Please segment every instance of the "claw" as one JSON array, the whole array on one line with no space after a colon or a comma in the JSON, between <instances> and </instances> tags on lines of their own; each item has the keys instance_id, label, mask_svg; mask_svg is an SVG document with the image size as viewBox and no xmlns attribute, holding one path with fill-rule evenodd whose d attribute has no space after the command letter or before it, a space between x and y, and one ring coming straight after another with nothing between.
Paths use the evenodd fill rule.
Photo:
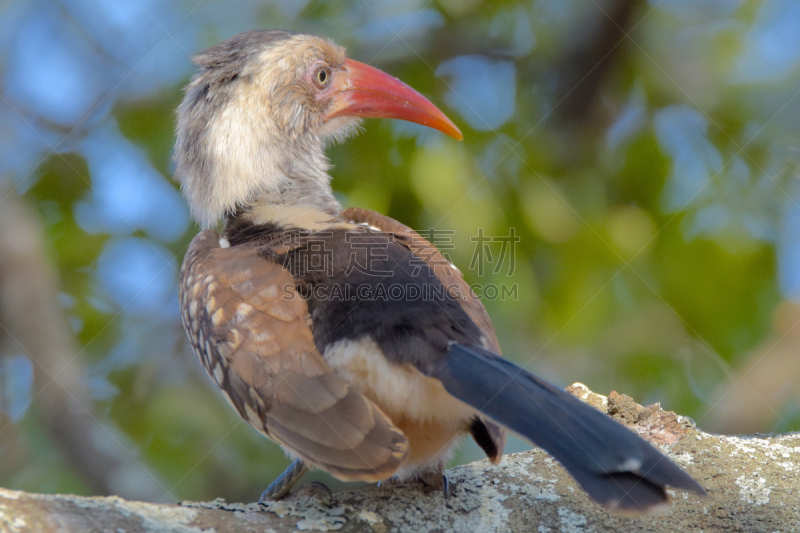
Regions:
<instances>
[{"instance_id":1,"label":"claw","mask_svg":"<svg viewBox=\"0 0 800 533\"><path fill-rule=\"evenodd\" d=\"M312 481L301 488L313 494L318 496L322 496L329 502L332 500L333 496L332 490L328 486L321 482L317 481Z\"/></svg>"},{"instance_id":2,"label":"claw","mask_svg":"<svg viewBox=\"0 0 800 533\"><path fill-rule=\"evenodd\" d=\"M445 499L449 499L450 496L455 494L456 487L455 483L451 484L449 479L444 473L442 476L442 486L443 494Z\"/></svg>"}]
</instances>

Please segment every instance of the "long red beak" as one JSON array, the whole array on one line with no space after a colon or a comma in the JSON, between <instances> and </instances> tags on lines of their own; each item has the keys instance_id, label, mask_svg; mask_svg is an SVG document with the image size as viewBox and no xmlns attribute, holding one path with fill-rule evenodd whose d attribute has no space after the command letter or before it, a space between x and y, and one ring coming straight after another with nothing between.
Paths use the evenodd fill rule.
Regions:
<instances>
[{"instance_id":1,"label":"long red beak","mask_svg":"<svg viewBox=\"0 0 800 533\"><path fill-rule=\"evenodd\" d=\"M348 59L343 64L340 71L336 73L333 83L333 103L325 119L330 119L341 116L355 116L367 118L394 118L412 122L436 129L458 140L463 140L463 135L447 116L416 91L396 78L366 64Z\"/></svg>"}]
</instances>

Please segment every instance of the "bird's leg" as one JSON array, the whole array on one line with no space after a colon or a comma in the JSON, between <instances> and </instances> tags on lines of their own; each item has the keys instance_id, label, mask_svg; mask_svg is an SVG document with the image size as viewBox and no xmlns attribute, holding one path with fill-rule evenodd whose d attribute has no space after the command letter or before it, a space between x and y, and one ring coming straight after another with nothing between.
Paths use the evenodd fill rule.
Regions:
<instances>
[{"instance_id":1,"label":"bird's leg","mask_svg":"<svg viewBox=\"0 0 800 533\"><path fill-rule=\"evenodd\" d=\"M259 503L271 500L278 500L283 498L289 494L293 485L306 473L308 469L304 462L298 458L280 475L269 485L259 498Z\"/></svg>"}]
</instances>

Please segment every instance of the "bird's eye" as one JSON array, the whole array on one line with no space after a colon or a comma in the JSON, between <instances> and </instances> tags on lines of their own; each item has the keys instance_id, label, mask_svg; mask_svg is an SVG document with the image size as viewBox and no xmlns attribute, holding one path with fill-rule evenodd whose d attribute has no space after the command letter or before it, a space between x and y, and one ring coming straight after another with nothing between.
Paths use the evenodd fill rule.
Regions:
<instances>
[{"instance_id":1,"label":"bird's eye","mask_svg":"<svg viewBox=\"0 0 800 533\"><path fill-rule=\"evenodd\" d=\"M328 68L323 67L318 70L317 71L314 76L314 80L317 86L321 88L326 86L330 80L331 74Z\"/></svg>"}]
</instances>

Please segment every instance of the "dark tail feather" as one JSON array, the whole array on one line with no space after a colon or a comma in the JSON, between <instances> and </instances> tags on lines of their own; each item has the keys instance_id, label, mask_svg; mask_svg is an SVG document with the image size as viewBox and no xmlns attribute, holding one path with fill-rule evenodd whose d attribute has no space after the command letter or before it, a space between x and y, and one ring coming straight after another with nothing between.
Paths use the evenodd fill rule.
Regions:
<instances>
[{"instance_id":1,"label":"dark tail feather","mask_svg":"<svg viewBox=\"0 0 800 533\"><path fill-rule=\"evenodd\" d=\"M648 443L620 424L569 394L540 379L521 368L481 348L452 344L434 375L449 393L505 426L525 437L551 454L561 463L591 497L605 507L625 512L642 513L669 502L664 487L668 485L704 494L704 490L696 481Z\"/></svg>"}]
</instances>

